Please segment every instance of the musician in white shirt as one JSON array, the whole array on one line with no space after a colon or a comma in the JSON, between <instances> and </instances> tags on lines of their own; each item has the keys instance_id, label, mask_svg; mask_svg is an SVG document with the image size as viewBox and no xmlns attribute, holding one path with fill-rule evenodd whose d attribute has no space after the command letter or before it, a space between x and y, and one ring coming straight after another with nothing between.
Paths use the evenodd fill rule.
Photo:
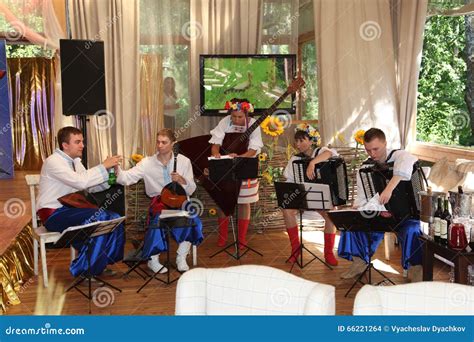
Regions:
<instances>
[{"instance_id":1,"label":"musician in white shirt","mask_svg":"<svg viewBox=\"0 0 474 342\"><path fill-rule=\"evenodd\" d=\"M337 157L338 153L335 149L324 147L316 148L319 138L316 129L309 125L304 125L304 127L297 127L294 137L295 145L299 152L297 155L291 157L285 169L283 174L287 181L293 183L295 182L293 167L293 162L305 158L310 158L312 159L307 168L307 177L312 180L315 176L314 172L316 164L327 160L332 157ZM282 210L286 228L292 249L289 262L295 263L299 255L299 250L300 244L298 232L298 225L296 217L298 209L284 209ZM324 209L317 212L325 219L324 240L324 253L325 261L332 266L337 266L338 262L333 253L336 229L334 225Z\"/></svg>"},{"instance_id":2,"label":"musician in white shirt","mask_svg":"<svg viewBox=\"0 0 474 342\"><path fill-rule=\"evenodd\" d=\"M61 232L71 226L80 225L96 221L108 220L120 217L121 216L108 210L87 208L75 208L61 204L57 198L82 190L87 190L92 193L108 189L108 174L107 169L114 167L121 161L121 156L108 157L103 163L87 170L80 161L84 147L84 142L81 130L69 126L58 130L58 149L44 161L41 171L37 202L38 214L46 229L50 231ZM112 264L122 259L125 241L123 224L111 233L93 238L94 241L91 254L91 271L93 275L98 275L105 269L108 264ZM74 245L79 251L78 257L71 263L70 270L73 275L77 276L88 270L87 249L86 245L78 243Z\"/></svg>"},{"instance_id":3,"label":"musician in white shirt","mask_svg":"<svg viewBox=\"0 0 474 342\"><path fill-rule=\"evenodd\" d=\"M165 230L156 228L159 224L159 217L163 209L167 209L160 199L163 188L172 181L180 184L188 196L192 195L196 189L196 185L194 181L191 161L185 156L178 154L176 172L173 172L174 166L174 159L173 146L176 141L174 133L169 129L161 129L157 135L157 151L155 155L143 158L137 165L127 171L117 168L117 182L124 185L134 184L143 178L145 185L145 192L152 200L149 209L149 227L146 234L142 257L151 259L148 263L148 267L155 272L166 273L167 269L159 261L159 253L167 250ZM196 217L192 219L195 226L173 228L171 233L179 245L176 260L178 270L182 272L189 270L186 260L190 250L191 244L197 245L203 240L201 220Z\"/></svg>"},{"instance_id":4,"label":"musician in white shirt","mask_svg":"<svg viewBox=\"0 0 474 342\"><path fill-rule=\"evenodd\" d=\"M228 111L228 115L222 119L214 129L209 132L212 136L209 142L212 146L212 156L216 158L221 158L220 149L225 137L226 133L245 133L250 126L255 123L255 119L249 118L248 114L253 112L253 106L245 99L234 99L227 101L225 107ZM242 181L238 199L238 230L240 245L240 249L244 248L247 243L246 236L250 220L250 204L259 201L258 191L259 185L258 179L247 179ZM249 141L247 151L239 156L235 153L228 154L233 157L256 157L260 152L263 144L260 127L258 127L248 136ZM224 214L220 208L218 208L218 221L219 229L218 246L225 246L228 235L228 231L229 217Z\"/></svg>"},{"instance_id":5,"label":"musician in white shirt","mask_svg":"<svg viewBox=\"0 0 474 342\"><path fill-rule=\"evenodd\" d=\"M381 204L386 204L390 199L394 190L401 181L410 181L414 165L418 159L405 150L392 150L387 148L387 144L384 132L376 128L372 128L364 133L364 146L369 156L373 161L383 163L394 162L393 176L381 194L379 200ZM402 247L402 256L401 261L404 269L412 268L410 272L412 281L421 280L421 268L422 256L421 243L419 239L421 232L420 221L415 219L407 219L395 230ZM341 275L343 279L353 278L363 272L368 262L368 240L365 232L343 232L340 238L338 250L339 256L349 260L355 260L348 272ZM370 199L365 197L360 176L360 172L358 172L357 179L357 196L354 203L355 207L363 206ZM370 255L373 255L384 236L384 232L372 232L371 237Z\"/></svg>"}]
</instances>

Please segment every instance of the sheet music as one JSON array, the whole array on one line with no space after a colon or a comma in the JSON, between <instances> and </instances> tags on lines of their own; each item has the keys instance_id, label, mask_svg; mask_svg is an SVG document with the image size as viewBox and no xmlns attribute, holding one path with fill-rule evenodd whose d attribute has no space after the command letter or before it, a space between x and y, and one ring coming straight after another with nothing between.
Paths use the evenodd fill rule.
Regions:
<instances>
[{"instance_id":1,"label":"sheet music","mask_svg":"<svg viewBox=\"0 0 474 342\"><path fill-rule=\"evenodd\" d=\"M307 191L306 199L307 203L309 209L321 210L332 209L333 207L331 196L330 186L326 184L308 183L303 183L306 191Z\"/></svg>"},{"instance_id":2,"label":"sheet music","mask_svg":"<svg viewBox=\"0 0 474 342\"><path fill-rule=\"evenodd\" d=\"M161 219L178 217L182 217L191 218L191 216L188 211L182 210L162 210L160 217Z\"/></svg>"},{"instance_id":3,"label":"sheet music","mask_svg":"<svg viewBox=\"0 0 474 342\"><path fill-rule=\"evenodd\" d=\"M216 160L229 159L233 159L235 158L229 155L221 155L220 158L212 157L213 156L209 157L208 156L208 160Z\"/></svg>"}]
</instances>

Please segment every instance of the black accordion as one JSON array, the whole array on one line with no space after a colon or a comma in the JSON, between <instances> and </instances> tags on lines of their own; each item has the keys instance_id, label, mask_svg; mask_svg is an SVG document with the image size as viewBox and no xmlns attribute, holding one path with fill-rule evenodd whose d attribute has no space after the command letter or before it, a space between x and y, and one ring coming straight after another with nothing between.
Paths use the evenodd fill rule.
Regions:
<instances>
[{"instance_id":1,"label":"black accordion","mask_svg":"<svg viewBox=\"0 0 474 342\"><path fill-rule=\"evenodd\" d=\"M349 193L346 164L343 158L338 157L334 157L315 165L315 177L312 181L307 177L306 172L309 163L312 159L302 159L293 161L293 171L296 183L317 183L329 185L332 199L332 203L334 206L343 205L348 201Z\"/></svg>"},{"instance_id":2,"label":"black accordion","mask_svg":"<svg viewBox=\"0 0 474 342\"><path fill-rule=\"evenodd\" d=\"M421 167L417 161L413 167L411 180L405 181L400 181L396 188L393 190L392 195L389 201L385 206L389 212L393 215L396 220L400 222L410 218L419 219L420 215L420 202L418 193L425 190L425 176ZM378 193L381 194L393 176L393 162L385 163L378 163L370 160L363 163L359 173L362 183L363 189L358 189L358 192L363 191L368 200Z\"/></svg>"}]
</instances>

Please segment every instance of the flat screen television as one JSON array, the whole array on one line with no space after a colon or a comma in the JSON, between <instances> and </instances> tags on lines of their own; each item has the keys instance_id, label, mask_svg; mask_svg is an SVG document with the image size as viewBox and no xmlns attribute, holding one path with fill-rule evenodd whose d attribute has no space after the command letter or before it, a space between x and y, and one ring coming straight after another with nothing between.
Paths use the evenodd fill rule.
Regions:
<instances>
[{"instance_id":1,"label":"flat screen television","mask_svg":"<svg viewBox=\"0 0 474 342\"><path fill-rule=\"evenodd\" d=\"M272 55L200 55L200 104L204 115L211 116L225 116L228 112L223 109L226 101L235 98L245 98L253 104L255 109L253 115L259 115L267 109L284 93L296 74L296 55L270 54ZM295 95L291 94L277 108L294 115L296 108Z\"/></svg>"}]
</instances>

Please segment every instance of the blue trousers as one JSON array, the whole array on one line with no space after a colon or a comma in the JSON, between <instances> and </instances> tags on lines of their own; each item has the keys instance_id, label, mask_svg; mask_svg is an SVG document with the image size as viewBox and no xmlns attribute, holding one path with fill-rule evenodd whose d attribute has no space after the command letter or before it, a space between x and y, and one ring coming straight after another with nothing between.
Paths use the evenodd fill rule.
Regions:
<instances>
[{"instance_id":1,"label":"blue trousers","mask_svg":"<svg viewBox=\"0 0 474 342\"><path fill-rule=\"evenodd\" d=\"M369 249L368 242L368 238L366 232L341 232L338 249L338 254L339 256L348 260L352 260L353 255L365 260L368 264L369 252L372 257L384 236L384 232L375 232L369 233L371 238L371 244ZM404 269L408 269L410 265L422 265L422 246L419 238L421 234L421 230L420 221L411 219L405 221L396 231L399 241L402 247L402 265Z\"/></svg>"},{"instance_id":2,"label":"blue trousers","mask_svg":"<svg viewBox=\"0 0 474 342\"><path fill-rule=\"evenodd\" d=\"M144 258L148 258L151 256L168 250L168 247L166 243L166 229L157 228L159 224L159 214L155 214L150 220L150 224L146 232L142 256ZM188 241L195 245L199 245L203 240L202 223L198 216L194 218L192 218L193 226L181 227L176 227L171 229L171 234L178 244L184 241Z\"/></svg>"},{"instance_id":3,"label":"blue trousers","mask_svg":"<svg viewBox=\"0 0 474 342\"><path fill-rule=\"evenodd\" d=\"M90 257L90 269L92 275L97 275L103 272L107 265L112 264L123 259L125 240L125 233L123 223L111 233L95 237L90 239L91 246ZM48 231L62 232L69 227L98 221L111 220L121 216L111 211L87 208L83 209L64 206L55 211L47 220L44 224ZM71 274L75 277L87 272L89 264L87 244L81 243L75 243L74 246L79 252L77 258L71 262L70 269Z\"/></svg>"}]
</instances>

